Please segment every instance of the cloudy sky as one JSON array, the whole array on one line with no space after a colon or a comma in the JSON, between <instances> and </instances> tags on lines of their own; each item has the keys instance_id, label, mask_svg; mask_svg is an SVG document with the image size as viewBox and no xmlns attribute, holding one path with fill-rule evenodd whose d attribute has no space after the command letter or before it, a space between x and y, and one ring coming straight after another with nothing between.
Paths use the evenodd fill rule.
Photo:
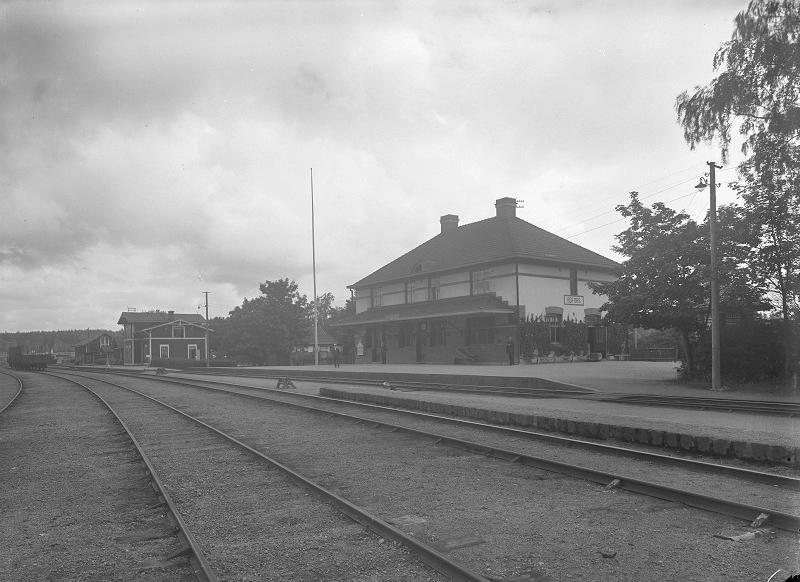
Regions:
<instances>
[{"instance_id":1,"label":"cloudy sky","mask_svg":"<svg viewBox=\"0 0 800 582\"><path fill-rule=\"evenodd\" d=\"M637 189L648 203L663 201L702 220L709 197L693 189L708 160L721 159L715 146L690 151L675 120L674 101L679 92L711 81L713 53L732 35L734 17L747 1L698 0L398 1L50 2L23 1L0 3L0 331L114 328L121 312L131 308L205 313L203 291L209 291L209 316L224 316L245 298L257 297L259 282L281 278L295 279L306 296L313 297L311 179L313 173L317 292L332 292L341 306L349 295L347 286L440 232L439 216L453 213L465 224L493 216L495 199L508 196L522 200L519 217L613 259L614 235L628 226L613 209ZM724 183L717 194L721 204L735 199ZM725 168L718 178L733 181L736 170Z\"/></svg>"}]
</instances>

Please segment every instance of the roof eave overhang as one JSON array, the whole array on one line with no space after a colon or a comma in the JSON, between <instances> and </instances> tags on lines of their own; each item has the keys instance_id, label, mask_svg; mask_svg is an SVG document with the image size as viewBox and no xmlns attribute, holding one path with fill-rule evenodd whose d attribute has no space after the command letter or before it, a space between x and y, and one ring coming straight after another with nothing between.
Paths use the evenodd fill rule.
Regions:
<instances>
[{"instance_id":1,"label":"roof eave overhang","mask_svg":"<svg viewBox=\"0 0 800 582\"><path fill-rule=\"evenodd\" d=\"M368 281L368 277L346 287L352 290L361 288L398 283L416 279L449 274L455 272L483 268L493 265L498 265L512 263L525 263L559 265L568 265L576 268L593 269L610 272L621 265L612 260L612 265L596 263L592 263L588 261L571 261L554 257L512 257L505 259L467 263L447 268L415 273L410 273L406 276L387 279L379 279Z\"/></svg>"},{"instance_id":2,"label":"roof eave overhang","mask_svg":"<svg viewBox=\"0 0 800 582\"><path fill-rule=\"evenodd\" d=\"M439 318L478 315L492 315L513 314L515 311L511 308L488 308L484 309L474 309L459 311L452 311L437 313L415 314L389 313L383 312L372 317L367 317L359 318L356 315L348 319L356 319L356 321L343 320L339 322L329 323L330 327L343 327L365 325L379 323L390 323L396 321L410 321L427 320Z\"/></svg>"}]
</instances>

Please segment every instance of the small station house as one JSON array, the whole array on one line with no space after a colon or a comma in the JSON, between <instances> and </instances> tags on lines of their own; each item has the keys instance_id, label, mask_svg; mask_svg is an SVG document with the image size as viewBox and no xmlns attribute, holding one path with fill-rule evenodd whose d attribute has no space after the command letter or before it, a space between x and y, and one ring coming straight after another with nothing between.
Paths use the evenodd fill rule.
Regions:
<instances>
[{"instance_id":1,"label":"small station house","mask_svg":"<svg viewBox=\"0 0 800 582\"><path fill-rule=\"evenodd\" d=\"M507 197L496 200L494 217L460 226L458 216L450 214L441 217L439 234L350 286L355 298L356 314L331 326L354 326L358 331L355 341L355 363L381 362L381 347L386 345L387 363L500 363L508 360L505 350L507 338L512 337L518 352L519 341L518 322L529 316L540 316L550 324L552 342L558 342L564 319L584 321L590 326L588 351L604 351L605 331L600 325L600 308L607 298L592 293L587 284L593 281L613 281L616 262L516 217L517 200Z\"/></svg>"},{"instance_id":2,"label":"small station house","mask_svg":"<svg viewBox=\"0 0 800 582\"><path fill-rule=\"evenodd\" d=\"M150 364L151 357L170 358L205 359L208 352L206 344L207 331L206 321L200 314L176 314L172 311L164 312L138 312L128 311L121 314L118 324L124 326L124 341L123 358L124 364Z\"/></svg>"}]
</instances>

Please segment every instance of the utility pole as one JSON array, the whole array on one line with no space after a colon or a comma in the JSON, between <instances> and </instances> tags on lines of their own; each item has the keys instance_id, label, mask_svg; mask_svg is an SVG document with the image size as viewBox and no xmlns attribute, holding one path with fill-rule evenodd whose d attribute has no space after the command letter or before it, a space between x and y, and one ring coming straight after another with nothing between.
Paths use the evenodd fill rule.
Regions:
<instances>
[{"instance_id":1,"label":"utility pole","mask_svg":"<svg viewBox=\"0 0 800 582\"><path fill-rule=\"evenodd\" d=\"M702 191L706 186L710 186L709 218L711 255L711 272L710 281L711 285L712 355L712 390L717 391L721 390L721 372L720 321L717 252L716 182L715 170L723 168L712 162L707 162L709 169L709 180L707 184L702 177L696 188Z\"/></svg>"},{"instance_id":2,"label":"utility pole","mask_svg":"<svg viewBox=\"0 0 800 582\"><path fill-rule=\"evenodd\" d=\"M314 358L315 366L318 366L319 362L318 335L318 305L316 285L315 249L315 236L314 213L313 175L313 168L311 168L311 207L312 229L312 260L313 282L314 306L314 338L315 342L314 349Z\"/></svg>"},{"instance_id":3,"label":"utility pole","mask_svg":"<svg viewBox=\"0 0 800 582\"><path fill-rule=\"evenodd\" d=\"M205 330L205 353L206 367L209 367L209 357L208 334L208 296L210 292L204 292L205 298L205 322L204 326Z\"/></svg>"},{"instance_id":4,"label":"utility pole","mask_svg":"<svg viewBox=\"0 0 800 582\"><path fill-rule=\"evenodd\" d=\"M719 391L721 387L721 373L720 360L721 356L720 339L720 325L717 247L716 190L715 170L723 168L712 162L707 162L709 169L710 201L710 234L711 256L711 305L712 327L712 390Z\"/></svg>"}]
</instances>

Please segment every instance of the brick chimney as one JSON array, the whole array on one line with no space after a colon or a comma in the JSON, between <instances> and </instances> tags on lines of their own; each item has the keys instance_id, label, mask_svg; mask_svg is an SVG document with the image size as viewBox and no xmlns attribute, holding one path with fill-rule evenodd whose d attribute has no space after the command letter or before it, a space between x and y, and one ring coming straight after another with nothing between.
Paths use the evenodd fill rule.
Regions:
<instances>
[{"instance_id":1,"label":"brick chimney","mask_svg":"<svg viewBox=\"0 0 800 582\"><path fill-rule=\"evenodd\" d=\"M167 317L167 321L171 321L170 322L174 320L174 312L175 311L171 310L166 313L168 313Z\"/></svg>"},{"instance_id":2,"label":"brick chimney","mask_svg":"<svg viewBox=\"0 0 800 582\"><path fill-rule=\"evenodd\" d=\"M505 197L506 198L497 199L495 204L496 210L496 217L506 218L509 217L516 217L517 202L515 198Z\"/></svg>"},{"instance_id":3,"label":"brick chimney","mask_svg":"<svg viewBox=\"0 0 800 582\"><path fill-rule=\"evenodd\" d=\"M457 215L449 214L440 217L441 233L445 233L458 227L459 219Z\"/></svg>"}]
</instances>

